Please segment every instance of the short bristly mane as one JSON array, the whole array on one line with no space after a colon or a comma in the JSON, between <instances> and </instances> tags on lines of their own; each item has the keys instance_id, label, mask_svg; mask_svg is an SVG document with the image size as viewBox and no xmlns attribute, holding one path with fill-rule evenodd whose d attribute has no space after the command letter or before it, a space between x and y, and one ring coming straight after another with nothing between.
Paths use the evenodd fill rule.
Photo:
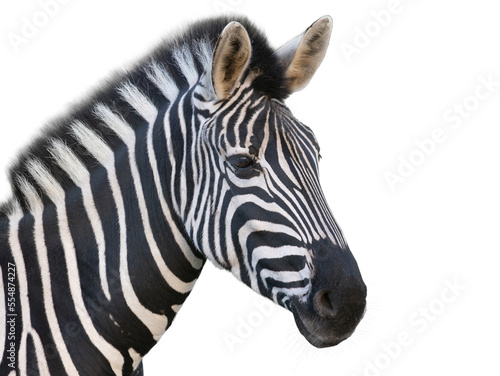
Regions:
<instances>
[{"instance_id":1,"label":"short bristly mane","mask_svg":"<svg viewBox=\"0 0 500 376\"><path fill-rule=\"evenodd\" d=\"M37 139L22 152L9 170L9 176L14 198L0 207L0 217L9 215L15 206L19 206L25 211L29 211L29 203L23 192L23 182L29 181L45 204L49 200L30 175L29 166L35 161L42 164L64 189L68 189L74 184L64 171L54 162L50 148L57 139L73 151L90 172L99 164L76 140L71 130L71 125L79 122L85 124L104 140L113 149L122 142L108 127L103 127L95 112L96 106L103 104L119 115L131 126L135 129L144 123L144 119L137 113L123 97L123 92L130 82L158 108L167 107L169 102L169 93L174 87L177 94L187 90L202 76L203 72L210 72L213 50L223 29L231 21L236 20L246 28L252 43L252 57L248 70L258 74L251 85L260 93L270 98L285 99L289 94L285 84L284 70L263 33L246 18L226 16L194 23L174 37L167 39L130 69L124 72L116 73L95 91L72 107L67 113L46 125L42 136ZM166 71L167 75L161 75Z\"/></svg>"}]
</instances>

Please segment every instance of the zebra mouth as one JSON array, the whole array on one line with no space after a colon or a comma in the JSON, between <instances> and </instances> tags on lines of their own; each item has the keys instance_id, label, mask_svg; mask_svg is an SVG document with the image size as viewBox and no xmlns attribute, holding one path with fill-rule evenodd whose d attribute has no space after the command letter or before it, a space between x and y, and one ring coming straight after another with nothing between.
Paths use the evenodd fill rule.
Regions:
<instances>
[{"instance_id":1,"label":"zebra mouth","mask_svg":"<svg viewBox=\"0 0 500 376\"><path fill-rule=\"evenodd\" d=\"M294 312L294 317L297 327L302 335L309 343L315 347L320 348L331 347L337 345L349 337L352 333L339 337L335 333L335 331L331 328L325 327L322 325L317 325L320 323L316 320L302 320L299 314Z\"/></svg>"},{"instance_id":2,"label":"zebra mouth","mask_svg":"<svg viewBox=\"0 0 500 376\"><path fill-rule=\"evenodd\" d=\"M342 309L336 317L324 317L316 312L312 304L304 303L298 301L291 304L291 310L295 318L296 325L300 332L310 344L318 348L332 347L337 345L351 336L364 315L365 309L364 304Z\"/></svg>"}]
</instances>

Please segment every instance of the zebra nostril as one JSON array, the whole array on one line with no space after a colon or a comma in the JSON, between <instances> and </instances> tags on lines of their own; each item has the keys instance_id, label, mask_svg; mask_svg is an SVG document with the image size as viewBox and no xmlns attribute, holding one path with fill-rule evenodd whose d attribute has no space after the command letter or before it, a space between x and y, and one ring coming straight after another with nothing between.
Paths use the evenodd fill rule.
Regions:
<instances>
[{"instance_id":1,"label":"zebra nostril","mask_svg":"<svg viewBox=\"0 0 500 376\"><path fill-rule=\"evenodd\" d=\"M315 293L313 300L313 307L316 313L322 317L329 318L333 318L337 315L338 311L338 306L339 296L338 292L334 289L330 290L326 288Z\"/></svg>"}]
</instances>

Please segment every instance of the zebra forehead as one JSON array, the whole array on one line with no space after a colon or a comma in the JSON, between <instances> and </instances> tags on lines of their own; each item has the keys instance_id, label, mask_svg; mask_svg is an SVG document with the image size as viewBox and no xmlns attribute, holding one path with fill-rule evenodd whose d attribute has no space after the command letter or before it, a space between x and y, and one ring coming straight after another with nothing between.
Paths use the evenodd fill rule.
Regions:
<instances>
[{"instance_id":1,"label":"zebra forehead","mask_svg":"<svg viewBox=\"0 0 500 376\"><path fill-rule=\"evenodd\" d=\"M250 93L243 89L239 95L240 99L235 106L229 105L226 109L222 109L222 113L217 122L219 126L218 131L225 134L222 140L227 145L232 145L238 147L238 141L242 147L259 148L263 142L267 144L270 139L281 143L279 139L282 139L284 143L292 145L296 148L305 149L314 154L319 154L320 148L319 143L311 128L301 122L294 117L286 105L280 100L265 98L253 89L249 88ZM228 138L227 133L235 133L233 142L228 142ZM238 135L246 135L246 143L239 139Z\"/></svg>"}]
</instances>

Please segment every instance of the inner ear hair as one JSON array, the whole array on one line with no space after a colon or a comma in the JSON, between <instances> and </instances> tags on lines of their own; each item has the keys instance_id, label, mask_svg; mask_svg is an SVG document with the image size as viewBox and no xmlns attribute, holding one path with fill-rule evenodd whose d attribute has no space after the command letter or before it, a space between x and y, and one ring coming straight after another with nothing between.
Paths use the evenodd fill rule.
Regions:
<instances>
[{"instance_id":1,"label":"inner ear hair","mask_svg":"<svg viewBox=\"0 0 500 376\"><path fill-rule=\"evenodd\" d=\"M314 23L305 31L303 35L291 41L276 52L279 54L282 49L282 61L286 68L285 74L288 88L292 92L298 91L304 88L309 82L323 60L330 41L333 22L330 16L324 16ZM296 43L299 38L300 42Z\"/></svg>"},{"instance_id":2,"label":"inner ear hair","mask_svg":"<svg viewBox=\"0 0 500 376\"><path fill-rule=\"evenodd\" d=\"M219 100L228 99L237 87L241 80L248 66L251 55L251 44L250 39L246 30L240 23L233 21L228 24L222 32L215 49L212 66L212 81L215 93Z\"/></svg>"}]
</instances>

